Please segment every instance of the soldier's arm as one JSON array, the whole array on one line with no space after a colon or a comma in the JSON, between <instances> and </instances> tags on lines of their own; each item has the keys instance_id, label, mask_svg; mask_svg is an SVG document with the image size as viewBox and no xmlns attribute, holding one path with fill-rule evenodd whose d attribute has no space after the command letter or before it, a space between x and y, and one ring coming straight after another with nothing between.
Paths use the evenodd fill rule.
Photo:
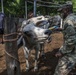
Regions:
<instances>
[{"instance_id":1,"label":"soldier's arm","mask_svg":"<svg viewBox=\"0 0 76 75\"><path fill-rule=\"evenodd\" d=\"M61 46L61 48L59 49L59 53L63 54L61 55L67 54L72 52L72 49L68 49L67 50L66 45L65 45Z\"/></svg>"},{"instance_id":2,"label":"soldier's arm","mask_svg":"<svg viewBox=\"0 0 76 75\"><path fill-rule=\"evenodd\" d=\"M59 52L63 53L61 54L66 54L72 52L73 49L72 48L76 43L76 35L75 30L70 24L66 29L67 40L65 41L65 38L64 41L66 42L64 42L63 46L59 49ZM68 48L70 49L67 49Z\"/></svg>"}]
</instances>

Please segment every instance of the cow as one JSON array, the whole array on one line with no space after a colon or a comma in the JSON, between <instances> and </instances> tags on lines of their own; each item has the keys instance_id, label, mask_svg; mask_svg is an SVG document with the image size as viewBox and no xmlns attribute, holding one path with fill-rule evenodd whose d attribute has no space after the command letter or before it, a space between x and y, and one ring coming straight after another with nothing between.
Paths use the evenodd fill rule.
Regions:
<instances>
[{"instance_id":1,"label":"cow","mask_svg":"<svg viewBox=\"0 0 76 75\"><path fill-rule=\"evenodd\" d=\"M29 19L26 21L25 19L22 23L22 27L27 24L34 23L35 26L39 27L44 29L50 29L50 27L52 27L51 29L56 29L55 25L57 26L56 24L59 24L60 21L60 16L54 16L54 17L50 17L50 16L37 16L37 17L33 17ZM46 42L47 41L47 43L51 42L52 39L51 39L51 36L49 36L49 38L46 41L41 41L39 42L40 43L40 53L44 60L46 57L45 57L45 53L44 53L44 46ZM51 21L53 21L52 23ZM50 22L49 22L50 19ZM50 25L51 22L51 25ZM53 24L55 24L53 25ZM54 21L55 21L55 22Z\"/></svg>"},{"instance_id":2,"label":"cow","mask_svg":"<svg viewBox=\"0 0 76 75\"><path fill-rule=\"evenodd\" d=\"M43 16L37 16L39 17L34 17L27 20L28 21L24 20L22 23L22 27L27 24L34 23L35 26L45 29L48 29L50 24L49 25L48 18L46 18ZM49 35L49 38L45 41L39 41L40 45L40 55L44 58L42 59L47 58L45 56L44 49L44 45L46 41L49 42L51 41L51 37Z\"/></svg>"},{"instance_id":3,"label":"cow","mask_svg":"<svg viewBox=\"0 0 76 75\"><path fill-rule=\"evenodd\" d=\"M26 60L26 70L27 72L30 68L30 65L28 60L30 52L32 49L35 49L35 61L34 70L35 72L38 68L37 59L38 61L39 56L40 46L40 42L43 42L48 39L48 38L52 32L51 30L47 29L45 29L38 27L32 22L32 23L22 25L21 29L19 30L22 32L22 36L19 38L22 39L23 45L23 49ZM18 42L21 40L17 41Z\"/></svg>"}]
</instances>

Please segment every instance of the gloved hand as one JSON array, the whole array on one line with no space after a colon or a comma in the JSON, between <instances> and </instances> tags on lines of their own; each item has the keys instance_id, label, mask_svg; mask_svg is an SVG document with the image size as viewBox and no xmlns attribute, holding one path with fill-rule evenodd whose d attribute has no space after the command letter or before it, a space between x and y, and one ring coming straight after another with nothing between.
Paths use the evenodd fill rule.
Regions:
<instances>
[{"instance_id":1,"label":"gloved hand","mask_svg":"<svg viewBox=\"0 0 76 75\"><path fill-rule=\"evenodd\" d=\"M49 28L51 30L60 28L58 26L54 26Z\"/></svg>"},{"instance_id":2,"label":"gloved hand","mask_svg":"<svg viewBox=\"0 0 76 75\"><path fill-rule=\"evenodd\" d=\"M53 25L54 29L59 29L59 27L58 26L54 26Z\"/></svg>"}]
</instances>

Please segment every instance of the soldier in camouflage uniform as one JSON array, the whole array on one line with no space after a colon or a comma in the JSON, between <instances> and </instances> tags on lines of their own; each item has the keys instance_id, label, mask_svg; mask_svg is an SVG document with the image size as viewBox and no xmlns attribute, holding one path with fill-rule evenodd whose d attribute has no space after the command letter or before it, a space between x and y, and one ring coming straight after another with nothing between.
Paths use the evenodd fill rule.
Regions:
<instances>
[{"instance_id":1,"label":"soldier in camouflage uniform","mask_svg":"<svg viewBox=\"0 0 76 75\"><path fill-rule=\"evenodd\" d=\"M63 46L61 46L61 47L58 52L57 52L55 56L58 57L58 56L61 57L59 60L57 67L56 67L54 75L68 75L69 72L75 67L76 59L76 32L75 28L76 22L76 15L72 13L72 5L68 4L65 5L61 8L59 10L62 14L62 16L64 20L64 22L62 27L63 31L62 29L63 33L63 37L64 41Z\"/></svg>"}]
</instances>

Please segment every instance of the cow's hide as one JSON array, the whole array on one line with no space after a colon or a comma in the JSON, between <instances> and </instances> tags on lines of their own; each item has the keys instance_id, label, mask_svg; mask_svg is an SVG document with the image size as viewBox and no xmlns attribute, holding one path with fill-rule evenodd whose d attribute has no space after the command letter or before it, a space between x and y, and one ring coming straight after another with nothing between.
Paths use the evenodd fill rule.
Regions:
<instances>
[{"instance_id":1,"label":"cow's hide","mask_svg":"<svg viewBox=\"0 0 76 75\"><path fill-rule=\"evenodd\" d=\"M52 32L48 29L45 29L38 27L35 26L34 23L32 23L22 26L21 31L23 34L20 38L20 40L17 41L18 44L20 41L21 40L23 41L23 48L26 60L26 70L29 70L29 64L28 59L30 51L30 50L35 49L36 53L35 54L35 61L34 70L38 69L37 62L37 61L39 57L40 43L40 42L44 42L49 36L51 33Z\"/></svg>"}]
</instances>

